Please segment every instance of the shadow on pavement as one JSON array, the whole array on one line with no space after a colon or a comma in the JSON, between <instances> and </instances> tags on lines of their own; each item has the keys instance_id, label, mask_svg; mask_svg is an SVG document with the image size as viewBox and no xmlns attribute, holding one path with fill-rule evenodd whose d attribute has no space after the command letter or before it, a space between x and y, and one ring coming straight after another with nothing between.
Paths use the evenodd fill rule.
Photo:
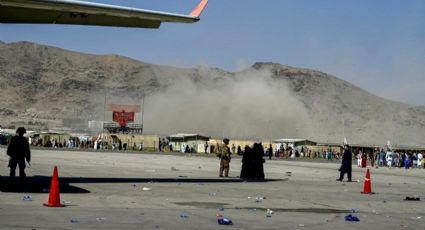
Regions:
<instances>
[{"instance_id":1,"label":"shadow on pavement","mask_svg":"<svg viewBox=\"0 0 425 230\"><path fill-rule=\"evenodd\" d=\"M11 180L6 176L0 176L0 192L20 193L24 192L29 193L49 193L50 186L51 182L51 177L43 176L37 176L27 177L25 182L21 181L19 177L17 177L13 180ZM72 186L67 182L61 179L60 180L60 193L90 193L90 191L83 189L78 187Z\"/></svg>"},{"instance_id":2,"label":"shadow on pavement","mask_svg":"<svg viewBox=\"0 0 425 230\"><path fill-rule=\"evenodd\" d=\"M90 191L82 188L71 185L71 184L86 183L88 184L93 183L147 183L151 182L158 183L240 183L244 182L251 183L260 182L285 181L289 179L267 179L260 181L245 181L239 178L216 178L218 179L210 178L189 178L182 176L175 178L101 178L97 177L93 178L87 177L60 177L59 180L61 193L90 193ZM23 192L32 193L48 193L50 188L51 177L43 176L37 176L27 177L25 183L22 182L19 177L15 178L12 182L7 176L0 176L0 191L3 192L19 193Z\"/></svg>"}]
</instances>

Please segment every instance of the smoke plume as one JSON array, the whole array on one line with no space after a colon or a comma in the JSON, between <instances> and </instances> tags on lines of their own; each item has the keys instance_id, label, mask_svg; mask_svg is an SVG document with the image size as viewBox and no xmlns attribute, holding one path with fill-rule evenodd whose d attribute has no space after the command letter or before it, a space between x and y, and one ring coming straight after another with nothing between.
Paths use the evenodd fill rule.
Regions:
<instances>
[{"instance_id":1,"label":"smoke plume","mask_svg":"<svg viewBox=\"0 0 425 230\"><path fill-rule=\"evenodd\" d=\"M258 139L270 139L286 137L301 137L301 133L307 133L305 129L308 118L302 105L293 94L284 79L273 78L270 72L251 69L235 74L219 74L218 70L201 67L198 72L200 76L178 76L166 79L162 78L158 79L159 83L167 85L164 89L147 96L145 100L144 113L145 133L171 134L176 133L196 133L220 138L224 137Z\"/></svg>"}]
</instances>

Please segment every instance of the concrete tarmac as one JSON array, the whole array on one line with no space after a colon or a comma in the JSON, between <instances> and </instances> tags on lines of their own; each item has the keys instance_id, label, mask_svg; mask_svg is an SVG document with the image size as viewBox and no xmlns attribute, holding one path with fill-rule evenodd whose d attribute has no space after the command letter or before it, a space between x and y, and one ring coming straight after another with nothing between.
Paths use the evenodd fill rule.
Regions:
<instances>
[{"instance_id":1,"label":"concrete tarmac","mask_svg":"<svg viewBox=\"0 0 425 230\"><path fill-rule=\"evenodd\" d=\"M238 178L241 167L241 158L235 157L231 161L230 178L218 178L219 160L214 157L171 155L156 153L129 153L32 150L32 166L26 170L28 178L27 186L21 187L17 180L13 183L8 180L7 156L4 148L0 148L0 229L200 229L398 229L425 229L425 169L411 169L387 168L371 169L372 189L375 194L367 195L361 194L366 170L353 166L353 178L355 182L337 182L339 162L284 160L269 160L264 165L266 182L244 182ZM54 165L58 166L61 191L61 201L67 207L57 208L43 207L48 200L51 177ZM218 225L216 215L221 214L235 223L230 226ZM353 210L360 222L347 222L343 218ZM405 196L420 196L421 201L405 201ZM30 195L33 201L23 201L24 195ZM268 218L266 209L271 209L274 213Z\"/></svg>"}]
</instances>

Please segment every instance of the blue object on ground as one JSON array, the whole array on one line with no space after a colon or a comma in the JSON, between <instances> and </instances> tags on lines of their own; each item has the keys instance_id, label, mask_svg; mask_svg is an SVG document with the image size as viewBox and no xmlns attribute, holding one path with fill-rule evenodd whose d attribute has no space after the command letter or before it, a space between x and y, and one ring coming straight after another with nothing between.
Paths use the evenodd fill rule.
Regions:
<instances>
[{"instance_id":1,"label":"blue object on ground","mask_svg":"<svg viewBox=\"0 0 425 230\"><path fill-rule=\"evenodd\" d=\"M218 224L223 225L233 225L232 221L230 219L224 218L219 218L218 220Z\"/></svg>"},{"instance_id":2,"label":"blue object on ground","mask_svg":"<svg viewBox=\"0 0 425 230\"><path fill-rule=\"evenodd\" d=\"M358 217L355 216L350 214L350 215L345 216L345 220L348 221L360 221Z\"/></svg>"}]
</instances>

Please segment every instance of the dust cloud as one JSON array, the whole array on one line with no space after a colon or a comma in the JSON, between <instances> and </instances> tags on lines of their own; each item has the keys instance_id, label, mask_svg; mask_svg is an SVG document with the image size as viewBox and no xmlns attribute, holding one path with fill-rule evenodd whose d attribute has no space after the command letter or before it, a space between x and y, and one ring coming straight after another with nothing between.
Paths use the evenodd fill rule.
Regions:
<instances>
[{"instance_id":1,"label":"dust cloud","mask_svg":"<svg viewBox=\"0 0 425 230\"><path fill-rule=\"evenodd\" d=\"M196 133L218 138L225 137L247 139L301 138L309 132L306 128L309 120L303 105L294 95L283 78L274 78L269 71L249 69L241 72L224 74L218 70L200 67L195 76L174 76L170 74L161 74L172 77L159 77L158 82L163 86L160 90L146 96L144 104L144 132L163 135L178 133Z\"/></svg>"}]
</instances>

